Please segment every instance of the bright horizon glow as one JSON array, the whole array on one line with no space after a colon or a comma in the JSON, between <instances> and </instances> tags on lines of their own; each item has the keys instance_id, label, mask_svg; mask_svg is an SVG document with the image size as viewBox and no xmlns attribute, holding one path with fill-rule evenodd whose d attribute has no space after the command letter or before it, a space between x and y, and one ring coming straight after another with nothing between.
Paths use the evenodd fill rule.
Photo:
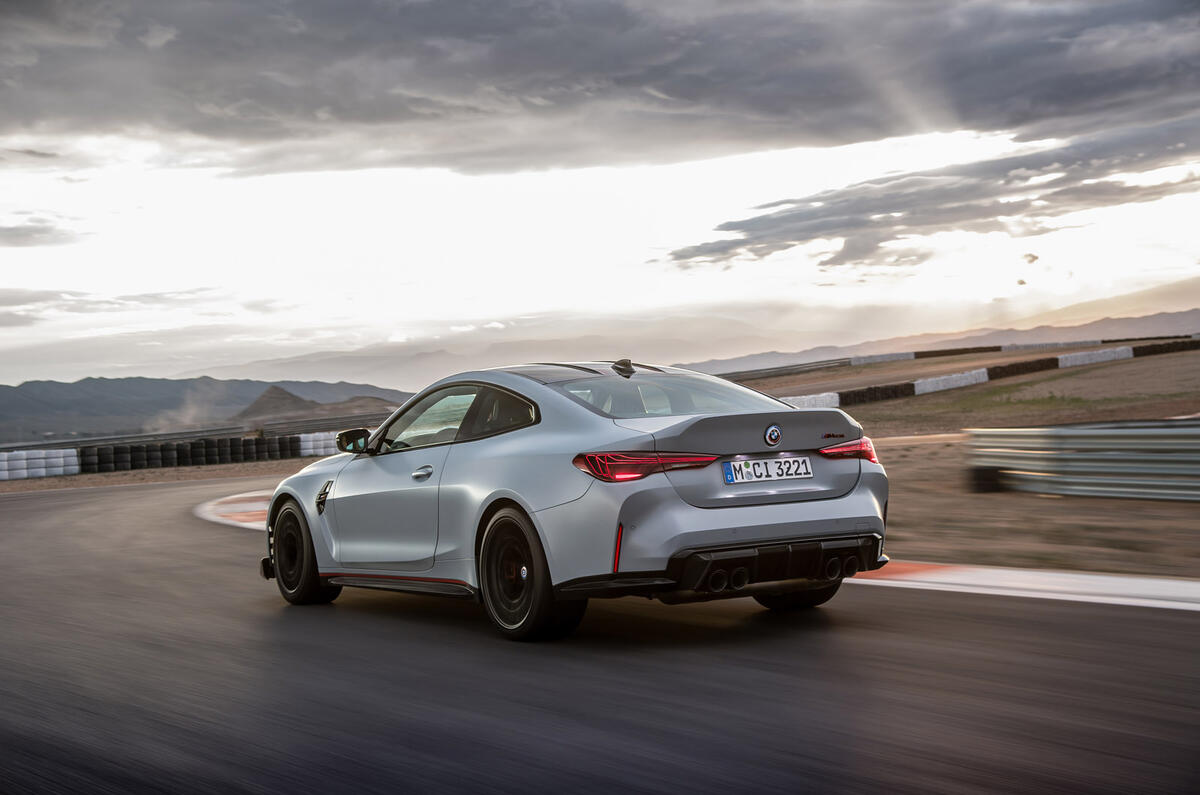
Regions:
<instances>
[{"instance_id":1,"label":"bright horizon glow","mask_svg":"<svg viewBox=\"0 0 1200 795\"><path fill-rule=\"evenodd\" d=\"M919 266L818 267L819 259L841 249L841 239L818 240L762 258L680 269L667 255L678 247L723 237L713 229L721 222L758 214L763 203L812 194L883 176L1037 151L1059 142L1015 142L1010 135L963 132L927 134L837 147L777 150L673 164L471 175L435 168L397 168L231 177L216 169L165 167L157 146L111 138L79 140L74 152L102 165L63 173L49 168L11 172L0 206L0 225L46 216L81 235L77 243L4 249L6 287L88 293L90 299L167 292L194 292L183 302L96 313L59 309L35 324L6 331L0 350L102 335L212 327L228 345L273 345L277 356L503 328L520 316L653 312L663 314L710 305L792 301L850 310L858 306L930 307L926 327L897 328L897 334L971 327L1184 278L1195 273L1200 230L1178 219L1200 217L1200 196L1195 193L1061 216L1050 233L1022 238L1002 233L946 232L914 240L935 253ZM39 368L34 373L0 369L0 382L14 383L33 378L140 373L137 355L121 361ZM1189 168L1120 175L1119 181L1145 184L1185 178ZM1022 308L976 320L984 306L1010 298ZM166 375L148 352L163 342L142 339L147 374ZM855 343L815 332L808 345ZM1029 250L1039 253L1035 264L1022 259Z\"/></svg>"}]
</instances>

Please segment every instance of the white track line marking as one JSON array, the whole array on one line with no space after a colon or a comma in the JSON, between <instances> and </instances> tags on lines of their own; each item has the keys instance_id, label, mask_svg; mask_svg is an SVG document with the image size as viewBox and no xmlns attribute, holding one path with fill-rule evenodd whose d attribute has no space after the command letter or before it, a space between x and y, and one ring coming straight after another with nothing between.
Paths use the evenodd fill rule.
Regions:
<instances>
[{"instance_id":1,"label":"white track line marking","mask_svg":"<svg viewBox=\"0 0 1200 795\"><path fill-rule=\"evenodd\" d=\"M1074 594L1049 591L1027 590L999 587L971 586L960 584L945 584L916 581L892 580L850 580L858 584L953 592L1017 597L1118 605L1200 611L1200 602L1186 602L1147 598L1094 594Z\"/></svg>"},{"instance_id":2,"label":"white track line marking","mask_svg":"<svg viewBox=\"0 0 1200 795\"><path fill-rule=\"evenodd\" d=\"M886 567L876 577L850 580L862 584L982 594L1200 611L1200 581L1180 578L1131 576L1054 570L1036 570L983 566L948 565L943 569L921 569L887 578Z\"/></svg>"}]
</instances>

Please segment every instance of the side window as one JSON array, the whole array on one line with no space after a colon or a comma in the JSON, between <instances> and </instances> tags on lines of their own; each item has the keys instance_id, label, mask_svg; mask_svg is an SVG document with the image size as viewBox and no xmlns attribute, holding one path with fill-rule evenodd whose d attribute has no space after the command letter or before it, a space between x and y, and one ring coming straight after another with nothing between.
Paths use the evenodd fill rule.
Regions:
<instances>
[{"instance_id":1,"label":"side window","mask_svg":"<svg viewBox=\"0 0 1200 795\"><path fill-rule=\"evenodd\" d=\"M380 446L381 453L445 443L454 441L465 418L480 389L472 384L445 388L429 394L395 420L384 433Z\"/></svg>"},{"instance_id":2,"label":"side window","mask_svg":"<svg viewBox=\"0 0 1200 795\"><path fill-rule=\"evenodd\" d=\"M457 437L461 441L488 436L530 425L536 421L536 411L533 404L513 394L500 390L481 386L479 397L473 415Z\"/></svg>"}]
</instances>

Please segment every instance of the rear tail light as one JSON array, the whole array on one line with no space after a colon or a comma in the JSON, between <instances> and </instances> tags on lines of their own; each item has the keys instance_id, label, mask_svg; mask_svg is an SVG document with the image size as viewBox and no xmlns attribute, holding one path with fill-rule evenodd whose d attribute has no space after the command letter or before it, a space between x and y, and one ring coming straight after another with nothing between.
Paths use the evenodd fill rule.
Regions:
<instances>
[{"instance_id":1,"label":"rear tail light","mask_svg":"<svg viewBox=\"0 0 1200 795\"><path fill-rule=\"evenodd\" d=\"M600 480L608 482L622 482L640 479L655 473L679 469L702 468L717 460L718 456L674 453L636 452L601 452L579 454L573 460L574 466Z\"/></svg>"},{"instance_id":2,"label":"rear tail light","mask_svg":"<svg viewBox=\"0 0 1200 795\"><path fill-rule=\"evenodd\" d=\"M817 453L828 458L859 458L875 463L880 463L871 439L865 436L857 440L820 449Z\"/></svg>"}]
</instances>

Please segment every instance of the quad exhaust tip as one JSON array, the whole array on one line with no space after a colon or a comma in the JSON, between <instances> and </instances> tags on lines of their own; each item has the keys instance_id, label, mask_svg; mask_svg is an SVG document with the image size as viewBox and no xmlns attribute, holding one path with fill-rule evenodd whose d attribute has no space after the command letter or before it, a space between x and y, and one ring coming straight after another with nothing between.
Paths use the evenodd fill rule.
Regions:
<instances>
[{"instance_id":1,"label":"quad exhaust tip","mask_svg":"<svg viewBox=\"0 0 1200 795\"><path fill-rule=\"evenodd\" d=\"M825 577L830 580L838 578L842 571L842 564L840 560L836 558L830 558L825 565Z\"/></svg>"},{"instance_id":2,"label":"quad exhaust tip","mask_svg":"<svg viewBox=\"0 0 1200 795\"><path fill-rule=\"evenodd\" d=\"M849 557L842 563L842 573L844 577L853 577L859 570L859 563L857 557Z\"/></svg>"},{"instance_id":3,"label":"quad exhaust tip","mask_svg":"<svg viewBox=\"0 0 1200 795\"><path fill-rule=\"evenodd\" d=\"M711 573L708 579L708 586L709 590L715 593L723 591L729 583L729 578L726 572L720 568Z\"/></svg>"},{"instance_id":4,"label":"quad exhaust tip","mask_svg":"<svg viewBox=\"0 0 1200 795\"><path fill-rule=\"evenodd\" d=\"M746 586L749 582L749 571L744 567L738 567L730 574L729 581L730 587L734 590L740 590Z\"/></svg>"}]
</instances>

